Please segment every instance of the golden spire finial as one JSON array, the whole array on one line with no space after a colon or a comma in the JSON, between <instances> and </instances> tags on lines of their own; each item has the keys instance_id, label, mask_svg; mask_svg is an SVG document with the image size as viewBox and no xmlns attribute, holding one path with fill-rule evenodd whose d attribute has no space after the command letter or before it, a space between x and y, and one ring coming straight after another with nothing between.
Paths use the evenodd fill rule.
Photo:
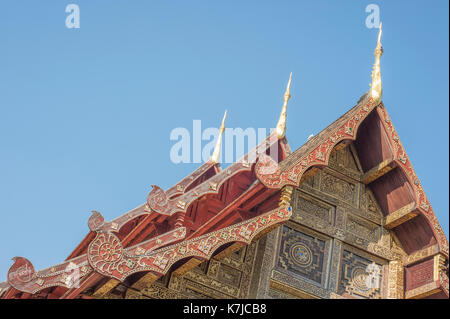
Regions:
<instances>
[{"instance_id":1,"label":"golden spire finial","mask_svg":"<svg viewBox=\"0 0 450 319\"><path fill-rule=\"evenodd\" d=\"M370 87L370 94L376 105L381 101L382 93L382 85L380 67L380 59L383 53L383 48L381 44L382 27L382 23L380 23L378 36L377 45L374 52L375 58L375 62L373 68L371 78L372 76L372 81Z\"/></svg>"},{"instance_id":2,"label":"golden spire finial","mask_svg":"<svg viewBox=\"0 0 450 319\"><path fill-rule=\"evenodd\" d=\"M226 109L222 120L222 122L219 131L219 135L211 158L210 158L212 162L216 164L219 162L220 156L221 147L222 141L222 136L225 129L225 121L227 113L227 111Z\"/></svg>"},{"instance_id":3,"label":"golden spire finial","mask_svg":"<svg viewBox=\"0 0 450 319\"><path fill-rule=\"evenodd\" d=\"M287 85L286 91L284 95L284 103L282 109L276 128L276 132L279 139L283 138L285 136L286 126L286 121L287 113L286 115L287 109L287 105L290 98L290 89L292 78L292 73L291 71L289 81Z\"/></svg>"}]
</instances>

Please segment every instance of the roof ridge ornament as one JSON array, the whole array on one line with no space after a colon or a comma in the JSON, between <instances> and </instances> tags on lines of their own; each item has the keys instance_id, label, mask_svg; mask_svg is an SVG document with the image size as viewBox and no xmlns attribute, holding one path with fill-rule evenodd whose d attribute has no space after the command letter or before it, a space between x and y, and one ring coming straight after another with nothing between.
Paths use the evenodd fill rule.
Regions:
<instances>
[{"instance_id":1,"label":"roof ridge ornament","mask_svg":"<svg viewBox=\"0 0 450 319\"><path fill-rule=\"evenodd\" d=\"M382 94L382 85L380 67L380 59L383 53L383 48L381 44L382 27L382 23L380 22L378 38L376 47L374 52L375 60L371 76L372 80L370 87L369 96L372 98L376 105L381 102Z\"/></svg>"},{"instance_id":2,"label":"roof ridge ornament","mask_svg":"<svg viewBox=\"0 0 450 319\"><path fill-rule=\"evenodd\" d=\"M211 156L210 160L215 164L218 164L220 159L220 154L222 142L222 136L225 129L225 120L227 115L227 111L226 109L222 120L222 122L219 131L219 135L212 155Z\"/></svg>"},{"instance_id":3,"label":"roof ridge ornament","mask_svg":"<svg viewBox=\"0 0 450 319\"><path fill-rule=\"evenodd\" d=\"M292 80L292 73L291 71L289 80L284 96L284 101L282 109L276 128L276 132L279 139L282 139L285 135L286 130L287 106L289 100L291 96L290 93L290 88Z\"/></svg>"}]
</instances>

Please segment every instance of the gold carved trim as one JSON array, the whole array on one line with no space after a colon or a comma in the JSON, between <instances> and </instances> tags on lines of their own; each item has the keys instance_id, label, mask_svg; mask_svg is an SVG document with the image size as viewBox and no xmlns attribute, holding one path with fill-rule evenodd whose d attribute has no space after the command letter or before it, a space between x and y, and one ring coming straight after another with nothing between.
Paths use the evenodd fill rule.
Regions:
<instances>
[{"instance_id":1,"label":"gold carved trim","mask_svg":"<svg viewBox=\"0 0 450 319\"><path fill-rule=\"evenodd\" d=\"M119 280L113 279L109 279L106 283L102 285L97 289L95 291L92 295L93 297L98 298L102 298L104 297L117 286L120 282Z\"/></svg>"},{"instance_id":2,"label":"gold carved trim","mask_svg":"<svg viewBox=\"0 0 450 319\"><path fill-rule=\"evenodd\" d=\"M355 147L353 142L349 144L350 151L353 157L358 168L359 172L363 172L363 169L359 159L358 153Z\"/></svg>"},{"instance_id":3,"label":"gold carved trim","mask_svg":"<svg viewBox=\"0 0 450 319\"><path fill-rule=\"evenodd\" d=\"M441 291L439 284L437 282L433 282L419 287L412 290L406 291L405 295L406 299L417 299L424 298L428 296L432 295Z\"/></svg>"},{"instance_id":4,"label":"gold carved trim","mask_svg":"<svg viewBox=\"0 0 450 319\"><path fill-rule=\"evenodd\" d=\"M292 195L294 188L291 186L284 186L281 191L281 195L279 201L279 205L280 207L285 206L290 206Z\"/></svg>"},{"instance_id":5,"label":"gold carved trim","mask_svg":"<svg viewBox=\"0 0 450 319\"><path fill-rule=\"evenodd\" d=\"M279 282L272 279L270 282L270 286L271 288L285 292L297 297L300 299L319 299L318 297L310 294L302 290L297 289Z\"/></svg>"},{"instance_id":6,"label":"gold carved trim","mask_svg":"<svg viewBox=\"0 0 450 319\"><path fill-rule=\"evenodd\" d=\"M340 295L333 292L330 292L329 299L349 299L345 297Z\"/></svg>"},{"instance_id":7,"label":"gold carved trim","mask_svg":"<svg viewBox=\"0 0 450 319\"><path fill-rule=\"evenodd\" d=\"M441 271L445 271L445 266L446 260L444 255L440 253L439 254L434 256L434 263L433 272L434 276L433 280L435 281L439 281L440 277L440 273Z\"/></svg>"},{"instance_id":8,"label":"gold carved trim","mask_svg":"<svg viewBox=\"0 0 450 319\"><path fill-rule=\"evenodd\" d=\"M388 287L388 299L404 299L404 270L403 263L397 260L389 262L389 266Z\"/></svg>"},{"instance_id":9,"label":"gold carved trim","mask_svg":"<svg viewBox=\"0 0 450 319\"><path fill-rule=\"evenodd\" d=\"M431 246L418 251L413 253L409 255L404 258L404 262L405 266L407 266L437 254L439 251L439 247L436 243L436 245Z\"/></svg>"},{"instance_id":10,"label":"gold carved trim","mask_svg":"<svg viewBox=\"0 0 450 319\"><path fill-rule=\"evenodd\" d=\"M234 243L213 257L213 259L220 260L230 255L234 252L239 250L246 245L243 245L245 244L238 242L236 242Z\"/></svg>"},{"instance_id":11,"label":"gold carved trim","mask_svg":"<svg viewBox=\"0 0 450 319\"><path fill-rule=\"evenodd\" d=\"M303 174L300 180L299 185L300 186L306 181L313 177L315 175L319 172L320 172L320 169L316 167L312 167L303 173Z\"/></svg>"},{"instance_id":12,"label":"gold carved trim","mask_svg":"<svg viewBox=\"0 0 450 319\"><path fill-rule=\"evenodd\" d=\"M334 146L333 151L337 152L343 149L348 146L348 141L342 141L340 142Z\"/></svg>"},{"instance_id":13,"label":"gold carved trim","mask_svg":"<svg viewBox=\"0 0 450 319\"><path fill-rule=\"evenodd\" d=\"M157 275L151 272L149 272L146 274L137 281L130 287L139 291L141 290L152 283L157 280L160 276Z\"/></svg>"},{"instance_id":14,"label":"gold carved trim","mask_svg":"<svg viewBox=\"0 0 450 319\"><path fill-rule=\"evenodd\" d=\"M172 275L178 276L182 276L186 273L200 264L205 260L203 260L198 258L192 257L194 258L191 258L182 265L172 272Z\"/></svg>"}]
</instances>

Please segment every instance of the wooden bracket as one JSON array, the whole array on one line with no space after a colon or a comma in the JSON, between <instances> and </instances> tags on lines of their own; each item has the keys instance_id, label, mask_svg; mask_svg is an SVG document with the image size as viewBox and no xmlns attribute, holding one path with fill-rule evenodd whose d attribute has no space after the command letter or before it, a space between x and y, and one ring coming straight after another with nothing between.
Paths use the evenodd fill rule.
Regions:
<instances>
[{"instance_id":1,"label":"wooden bracket","mask_svg":"<svg viewBox=\"0 0 450 319\"><path fill-rule=\"evenodd\" d=\"M372 168L364 174L362 178L362 182L367 185L384 175L396 167L396 162L392 159L387 159L376 166Z\"/></svg>"},{"instance_id":2,"label":"wooden bracket","mask_svg":"<svg viewBox=\"0 0 450 319\"><path fill-rule=\"evenodd\" d=\"M415 204L414 202L406 205L390 214L385 217L384 222L384 227L388 229L392 229L396 227L417 216L418 214L415 209Z\"/></svg>"}]
</instances>

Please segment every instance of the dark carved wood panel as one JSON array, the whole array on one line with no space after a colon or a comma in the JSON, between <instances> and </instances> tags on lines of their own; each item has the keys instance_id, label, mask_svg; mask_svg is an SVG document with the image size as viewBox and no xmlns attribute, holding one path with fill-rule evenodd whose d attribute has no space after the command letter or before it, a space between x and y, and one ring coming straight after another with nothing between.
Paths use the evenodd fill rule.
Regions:
<instances>
[{"instance_id":1,"label":"dark carved wood panel","mask_svg":"<svg viewBox=\"0 0 450 319\"><path fill-rule=\"evenodd\" d=\"M280 251L277 263L277 267L283 270L291 273L295 276L299 276L322 286L324 286L326 273L326 266L327 257L326 253L329 249L327 243L321 238L311 236L302 232L284 225L282 229L282 235L280 247Z\"/></svg>"},{"instance_id":2,"label":"dark carved wood panel","mask_svg":"<svg viewBox=\"0 0 450 319\"><path fill-rule=\"evenodd\" d=\"M339 294L347 294L354 297L376 299L382 298L382 280L383 274L382 269L382 265L351 251L344 249L342 258L341 273L341 278L339 286Z\"/></svg>"}]
</instances>

